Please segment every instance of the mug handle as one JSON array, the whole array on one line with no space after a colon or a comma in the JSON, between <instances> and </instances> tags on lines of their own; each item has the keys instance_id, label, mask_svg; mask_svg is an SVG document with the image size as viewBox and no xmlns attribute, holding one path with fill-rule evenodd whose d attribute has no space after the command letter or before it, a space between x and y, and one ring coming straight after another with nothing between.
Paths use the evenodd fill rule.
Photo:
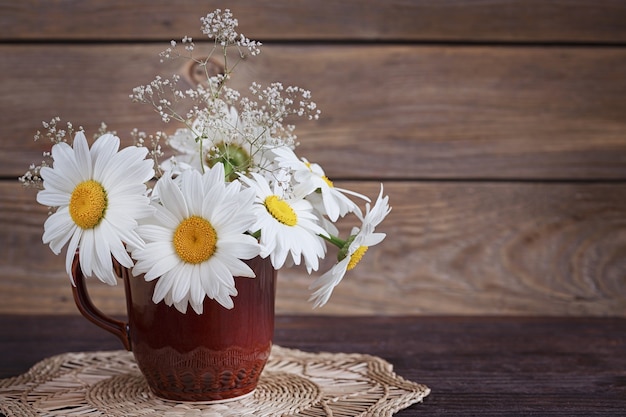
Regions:
<instances>
[{"instance_id":1,"label":"mug handle","mask_svg":"<svg viewBox=\"0 0 626 417\"><path fill-rule=\"evenodd\" d=\"M72 274L74 282L72 289L74 300L78 309L83 316L96 325L118 337L121 341L126 350L131 351L131 346L128 323L111 318L100 311L93 303L87 291L84 275L80 266L78 250L72 262ZM120 266L116 264L116 273L126 280L126 270Z\"/></svg>"}]
</instances>

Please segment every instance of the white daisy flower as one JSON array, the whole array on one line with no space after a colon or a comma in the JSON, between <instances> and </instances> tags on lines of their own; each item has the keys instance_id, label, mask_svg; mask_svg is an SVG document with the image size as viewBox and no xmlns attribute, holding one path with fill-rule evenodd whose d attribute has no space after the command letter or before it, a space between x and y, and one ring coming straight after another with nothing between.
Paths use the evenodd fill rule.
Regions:
<instances>
[{"instance_id":1,"label":"white daisy flower","mask_svg":"<svg viewBox=\"0 0 626 417\"><path fill-rule=\"evenodd\" d=\"M275 190L271 190L267 180L259 174L252 173L250 178L242 176L241 180L257 193L253 210L257 220L250 230L255 233L260 232L261 256L265 258L269 256L275 269L279 269L285 265L294 264L299 265L303 257L309 273L319 268L319 259L324 257L326 248L324 240L320 236L327 236L327 232L317 224L317 218L310 203L301 198L288 198L283 194L283 189L277 186Z\"/></svg>"},{"instance_id":2,"label":"white daisy flower","mask_svg":"<svg viewBox=\"0 0 626 417\"><path fill-rule=\"evenodd\" d=\"M323 306L327 302L331 295L334 288L340 283L347 271L353 269L360 261L369 247L373 246L381 242L387 234L374 232L376 226L381 223L391 210L388 204L388 196L383 197L383 188L381 184L381 190L376 202L371 210L369 203L366 206L366 212L365 217L361 215L360 211L356 213L362 222L361 228L354 228L351 233L350 238L343 244L338 257L339 261L328 271L312 283L309 289L315 290L309 300L314 302L314 308Z\"/></svg>"},{"instance_id":3,"label":"white daisy flower","mask_svg":"<svg viewBox=\"0 0 626 417\"><path fill-rule=\"evenodd\" d=\"M217 164L203 175L194 170L185 171L180 175L178 184L169 176L163 176L158 182L159 202L154 204L156 211L153 222L139 226L138 233L146 242L145 247L132 250L132 255L136 262L133 272L134 276L144 273L147 282L158 278L152 300L157 303L163 300L169 305L173 305L181 312L186 312L188 303L198 314L202 314L204 297L208 297L217 301L226 308L232 308L234 304L231 297L237 295L234 276L255 278L255 274L242 259L251 259L259 254L260 249L256 239L246 233L255 222L255 217L252 213L254 190L242 190L241 183L236 181L225 184L224 179L224 169L222 164Z\"/></svg>"},{"instance_id":4,"label":"white daisy flower","mask_svg":"<svg viewBox=\"0 0 626 417\"><path fill-rule=\"evenodd\" d=\"M235 108L220 100L213 100L212 105L212 111L200 113L190 128L179 129L168 138L168 144L179 153L162 163L160 167L166 171L172 171L177 174L188 169L194 169L202 172L219 163L224 164L225 178L229 181L237 179L239 172L248 172L255 168L267 165L268 161L263 157L264 151L264 146L268 139L267 131L242 119Z\"/></svg>"},{"instance_id":5,"label":"white daisy flower","mask_svg":"<svg viewBox=\"0 0 626 417\"><path fill-rule=\"evenodd\" d=\"M340 217L344 217L347 213L358 211L358 206L344 194L349 194L365 200L370 201L366 196L344 189L335 187L332 181L326 176L324 171L320 165L308 162L305 158L299 159L292 149L285 147L273 149L278 166L290 168L293 172L293 177L298 183L295 188L295 193L314 197L313 193L319 190L321 194L321 206L314 203L320 199L311 201L316 209L328 216L331 221L335 222Z\"/></svg>"},{"instance_id":6,"label":"white daisy flower","mask_svg":"<svg viewBox=\"0 0 626 417\"><path fill-rule=\"evenodd\" d=\"M154 176L153 161L145 159L148 149L131 146L118 151L120 144L119 138L108 133L98 138L89 149L84 133L79 131L74 138L73 147L63 142L53 145L51 153L54 162L52 167L42 167L41 172L44 189L38 193L37 200L40 204L57 208L56 212L47 219L44 226L43 242L50 245L51 250L57 255L67 243L66 269L71 279L71 266L76 250L80 248L80 266L86 276L94 275L105 283L113 285L117 282L112 263L112 255L122 266L130 268L133 263L125 248L125 244L142 247L144 243L136 232L137 220L151 215L153 211L149 204L145 183Z\"/></svg>"},{"instance_id":7,"label":"white daisy flower","mask_svg":"<svg viewBox=\"0 0 626 417\"><path fill-rule=\"evenodd\" d=\"M160 164L160 168L164 171L172 172L179 175L183 170L194 169L202 172L203 168L203 163L200 155L205 155L206 149L199 147L201 146L197 140L201 135L201 126L198 119L193 123L191 128L178 128L175 133L167 138L167 144L179 153L164 161Z\"/></svg>"}]
</instances>

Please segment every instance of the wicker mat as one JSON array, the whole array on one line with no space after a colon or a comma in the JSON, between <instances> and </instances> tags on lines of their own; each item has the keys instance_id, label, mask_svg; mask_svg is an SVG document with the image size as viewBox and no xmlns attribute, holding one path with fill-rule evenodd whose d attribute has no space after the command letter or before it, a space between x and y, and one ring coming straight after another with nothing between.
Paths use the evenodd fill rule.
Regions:
<instances>
[{"instance_id":1,"label":"wicker mat","mask_svg":"<svg viewBox=\"0 0 626 417\"><path fill-rule=\"evenodd\" d=\"M125 351L110 351L82 353L68 353L46 359L33 366L27 373L16 377L0 380L0 411L7 416L156 416L179 417L289 416L318 417L391 416L398 411L423 400L430 392L428 387L405 380L394 373L391 364L375 356L355 354L311 353L275 346L256 390L248 397L222 404L176 403L159 399L152 394L138 370L132 354Z\"/></svg>"}]
</instances>

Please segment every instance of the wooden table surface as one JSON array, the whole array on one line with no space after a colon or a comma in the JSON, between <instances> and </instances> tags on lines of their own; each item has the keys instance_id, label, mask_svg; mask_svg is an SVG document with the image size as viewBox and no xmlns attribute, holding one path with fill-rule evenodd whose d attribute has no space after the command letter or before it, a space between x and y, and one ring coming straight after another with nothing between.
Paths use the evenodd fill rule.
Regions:
<instances>
[{"instance_id":1,"label":"wooden table surface","mask_svg":"<svg viewBox=\"0 0 626 417\"><path fill-rule=\"evenodd\" d=\"M613 416L626 415L626 319L614 318L426 317L366 317L282 316L276 320L275 344L310 351L366 353L379 356L392 363L397 374L407 379L428 385L433 390L423 403L414 405L400 412L396 416L525 416ZM0 378L21 374L40 359L65 352L121 349L121 343L111 335L97 328L80 316L22 316L0 315Z\"/></svg>"}]
</instances>

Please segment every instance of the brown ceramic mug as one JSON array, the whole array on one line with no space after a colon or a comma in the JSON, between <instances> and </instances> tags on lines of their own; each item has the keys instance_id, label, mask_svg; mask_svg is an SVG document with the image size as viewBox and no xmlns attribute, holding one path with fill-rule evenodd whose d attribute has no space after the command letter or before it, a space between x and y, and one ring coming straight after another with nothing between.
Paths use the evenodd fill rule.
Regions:
<instances>
[{"instance_id":1,"label":"brown ceramic mug","mask_svg":"<svg viewBox=\"0 0 626 417\"><path fill-rule=\"evenodd\" d=\"M116 269L119 276L124 279L128 314L128 322L119 321L104 314L94 306L87 291L77 252L72 268L75 285L73 289L74 298L79 311L92 322L119 337L126 349L132 351L140 370L145 377L151 390L159 397L177 401L220 401L238 398L250 394L254 390L271 350L274 327L274 307L276 272L269 259L255 258L246 262L255 272L256 278L235 277L238 295L233 298L235 308L228 310L214 300L206 299L203 306L203 314L198 315L190 308L184 314L162 302L156 304L151 300L156 281L146 282L142 276L133 277L129 270L118 265Z\"/></svg>"}]
</instances>

